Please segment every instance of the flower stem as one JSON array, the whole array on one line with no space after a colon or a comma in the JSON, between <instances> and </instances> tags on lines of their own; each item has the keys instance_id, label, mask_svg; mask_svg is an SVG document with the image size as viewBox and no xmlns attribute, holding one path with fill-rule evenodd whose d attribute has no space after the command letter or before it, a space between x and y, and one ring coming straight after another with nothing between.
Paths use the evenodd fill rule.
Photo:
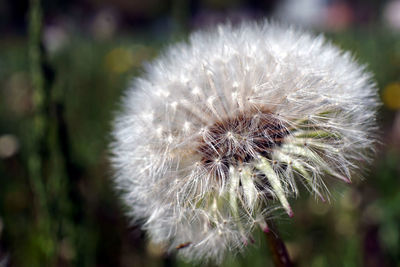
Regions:
<instances>
[{"instance_id":1,"label":"flower stem","mask_svg":"<svg viewBox=\"0 0 400 267\"><path fill-rule=\"evenodd\" d=\"M290 259L285 245L283 241L280 237L278 233L277 229L273 222L269 221L268 223L269 231L264 231L265 235L270 251L274 264L277 267L290 267L294 266Z\"/></svg>"}]
</instances>

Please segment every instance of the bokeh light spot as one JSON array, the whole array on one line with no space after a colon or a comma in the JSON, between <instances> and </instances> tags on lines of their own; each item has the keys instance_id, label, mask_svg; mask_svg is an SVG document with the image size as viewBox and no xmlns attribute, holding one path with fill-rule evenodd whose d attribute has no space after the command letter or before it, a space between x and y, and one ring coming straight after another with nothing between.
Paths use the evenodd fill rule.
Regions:
<instances>
[{"instance_id":1,"label":"bokeh light spot","mask_svg":"<svg viewBox=\"0 0 400 267\"><path fill-rule=\"evenodd\" d=\"M17 153L17 152L19 148L19 144L18 140L15 136L11 135L4 135L0 136L0 158L7 158L12 156Z\"/></svg>"}]
</instances>

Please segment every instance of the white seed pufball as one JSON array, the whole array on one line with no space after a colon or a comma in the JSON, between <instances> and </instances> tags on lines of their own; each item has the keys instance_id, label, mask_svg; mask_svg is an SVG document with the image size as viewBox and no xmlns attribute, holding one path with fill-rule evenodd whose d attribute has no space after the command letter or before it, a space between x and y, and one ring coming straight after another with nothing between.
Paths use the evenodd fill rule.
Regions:
<instances>
[{"instance_id":1,"label":"white seed pufball","mask_svg":"<svg viewBox=\"0 0 400 267\"><path fill-rule=\"evenodd\" d=\"M157 59L145 67L144 75L134 81L123 100L123 111L116 117L113 129L114 141L111 146L116 186L120 191L134 221L142 223L152 242L164 244L188 260L221 262L227 251L241 251L251 238L251 233L256 225L269 232L267 223L271 213L278 205L290 216L294 216L289 200L298 193L298 187L301 183L313 194L324 200L329 196L325 178L348 182L357 165L366 160L373 151L376 109L378 105L377 89L369 73L350 56L328 42L321 36L316 37L308 33L269 23L244 23L238 26L220 25L216 31L197 32L191 35L188 43L173 44Z\"/></svg>"}]
</instances>

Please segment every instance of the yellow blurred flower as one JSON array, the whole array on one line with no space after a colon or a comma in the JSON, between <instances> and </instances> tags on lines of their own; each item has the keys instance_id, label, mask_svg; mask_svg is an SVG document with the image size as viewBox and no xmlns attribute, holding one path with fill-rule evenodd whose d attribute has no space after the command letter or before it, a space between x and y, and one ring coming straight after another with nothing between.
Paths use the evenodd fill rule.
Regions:
<instances>
[{"instance_id":1,"label":"yellow blurred flower","mask_svg":"<svg viewBox=\"0 0 400 267\"><path fill-rule=\"evenodd\" d=\"M383 92L382 100L383 100L385 106L390 109L400 109L400 82L393 82L386 86Z\"/></svg>"},{"instance_id":2,"label":"yellow blurred flower","mask_svg":"<svg viewBox=\"0 0 400 267\"><path fill-rule=\"evenodd\" d=\"M132 53L130 50L122 48L116 48L112 50L106 55L105 62L106 66L109 71L117 73L121 73L125 72L131 67L132 63Z\"/></svg>"},{"instance_id":3,"label":"yellow blurred flower","mask_svg":"<svg viewBox=\"0 0 400 267\"><path fill-rule=\"evenodd\" d=\"M131 69L131 68L140 67L143 61L148 59L155 53L151 48L141 45L136 45L130 48L116 48L112 50L106 55L105 60L106 69L114 73L123 73Z\"/></svg>"}]
</instances>

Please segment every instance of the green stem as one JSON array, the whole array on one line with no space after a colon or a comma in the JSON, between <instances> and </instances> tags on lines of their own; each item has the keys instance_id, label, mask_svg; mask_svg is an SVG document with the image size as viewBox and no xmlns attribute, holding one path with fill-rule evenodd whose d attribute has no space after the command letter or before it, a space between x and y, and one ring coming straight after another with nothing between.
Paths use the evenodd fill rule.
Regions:
<instances>
[{"instance_id":1,"label":"green stem","mask_svg":"<svg viewBox=\"0 0 400 267\"><path fill-rule=\"evenodd\" d=\"M273 223L274 222L268 221L269 231L264 231L265 235L270 251L274 264L277 267L290 267L294 266L290 259L290 258L285 245L283 241L279 236L277 229Z\"/></svg>"},{"instance_id":2,"label":"green stem","mask_svg":"<svg viewBox=\"0 0 400 267\"><path fill-rule=\"evenodd\" d=\"M43 148L39 146L44 143L45 127L46 121L43 114L44 108L44 101L45 97L43 72L41 66L42 58L40 46L41 32L41 22L42 14L39 0L30 0L30 7L29 40L29 56L30 72L33 89L33 100L34 112L32 132L30 136L30 152L28 161L29 175L30 181L34 195L39 205L38 210L39 216L43 215L47 212L46 195L43 180L43 164L40 150Z\"/></svg>"},{"instance_id":3,"label":"green stem","mask_svg":"<svg viewBox=\"0 0 400 267\"><path fill-rule=\"evenodd\" d=\"M29 63L30 73L33 89L33 115L31 129L29 136L28 146L29 150L28 159L28 164L29 182L33 193L35 208L36 229L38 232L38 248L44 257L46 265L52 265L55 253L54 246L54 237L51 230L52 226L49 212L49 208L45 183L46 178L48 175L48 169L49 147L47 141L49 130L48 124L49 112L49 90L44 71L43 56L43 51L41 46L42 28L42 12L40 0L30 0L29 21L29 41L28 45L29 51Z\"/></svg>"}]
</instances>

